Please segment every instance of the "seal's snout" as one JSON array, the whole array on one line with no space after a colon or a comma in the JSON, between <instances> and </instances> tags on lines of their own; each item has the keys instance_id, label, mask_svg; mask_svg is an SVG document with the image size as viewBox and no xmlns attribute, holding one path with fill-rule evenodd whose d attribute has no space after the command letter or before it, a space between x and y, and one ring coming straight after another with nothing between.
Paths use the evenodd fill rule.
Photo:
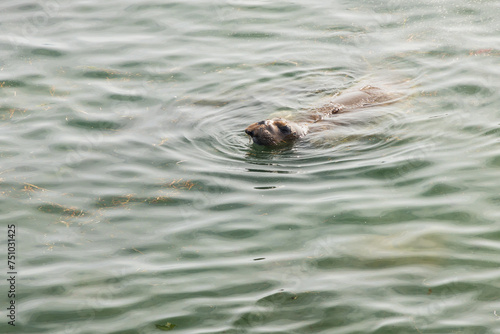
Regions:
<instances>
[{"instance_id":1,"label":"seal's snout","mask_svg":"<svg viewBox=\"0 0 500 334\"><path fill-rule=\"evenodd\" d=\"M245 133L250 136L253 137L254 134L253 131L252 131L247 128L246 130L245 128Z\"/></svg>"}]
</instances>

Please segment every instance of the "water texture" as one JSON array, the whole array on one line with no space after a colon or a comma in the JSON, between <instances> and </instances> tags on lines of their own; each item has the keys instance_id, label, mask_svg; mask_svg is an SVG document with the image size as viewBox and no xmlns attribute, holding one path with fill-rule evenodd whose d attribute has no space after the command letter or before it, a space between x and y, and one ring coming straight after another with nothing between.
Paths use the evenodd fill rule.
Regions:
<instances>
[{"instance_id":1,"label":"water texture","mask_svg":"<svg viewBox=\"0 0 500 334\"><path fill-rule=\"evenodd\" d=\"M0 216L5 241L9 223L17 226L17 315L15 328L6 323L7 284L2 284L2 333L99 333L154 334L171 328L174 333L222 334L251 333L500 333L500 65L500 3L486 0L360 1L93 1L43 0L39 1L4 1L0 6ZM252 146L242 130L251 123L276 116L294 119L346 89L367 84L382 86L400 97L397 102L325 119L321 129L288 148L266 149Z\"/></svg>"}]
</instances>

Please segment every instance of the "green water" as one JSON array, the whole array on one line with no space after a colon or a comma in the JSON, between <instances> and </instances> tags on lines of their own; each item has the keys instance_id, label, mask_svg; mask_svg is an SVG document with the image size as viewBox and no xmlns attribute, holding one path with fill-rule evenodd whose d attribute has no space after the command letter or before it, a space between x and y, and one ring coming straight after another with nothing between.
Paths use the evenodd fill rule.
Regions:
<instances>
[{"instance_id":1,"label":"green water","mask_svg":"<svg viewBox=\"0 0 500 334\"><path fill-rule=\"evenodd\" d=\"M172 333L387 333L500 333L500 102L497 95L500 88L500 5L495 1L246 1L41 1L6 1L0 5L0 214L2 229L1 333L164 333L157 325L173 324ZM251 123L277 115L294 118L345 89L362 84L382 85L402 97L397 103L325 119L324 127L290 148L272 150L253 147L242 130ZM8 325L7 225L16 224L16 327Z\"/></svg>"}]
</instances>

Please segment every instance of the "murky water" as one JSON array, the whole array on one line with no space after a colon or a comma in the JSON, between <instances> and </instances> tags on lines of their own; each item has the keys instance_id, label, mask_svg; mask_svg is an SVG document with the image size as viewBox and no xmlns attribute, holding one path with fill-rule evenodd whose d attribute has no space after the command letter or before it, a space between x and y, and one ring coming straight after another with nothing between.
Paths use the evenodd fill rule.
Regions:
<instances>
[{"instance_id":1,"label":"murky water","mask_svg":"<svg viewBox=\"0 0 500 334\"><path fill-rule=\"evenodd\" d=\"M41 1L9 1L1 5L0 68L0 209L4 241L10 224L16 224L16 327L7 324L8 284L1 284L3 316L1 333L160 333L167 329L184 333L500 333L500 104L497 94L500 88L500 5L494 1L309 1L281 2L259 1ZM401 95L399 102L325 119L323 128L291 147L272 150L252 146L243 131L248 124L277 115L294 119L343 90L362 84L381 85Z\"/></svg>"}]
</instances>

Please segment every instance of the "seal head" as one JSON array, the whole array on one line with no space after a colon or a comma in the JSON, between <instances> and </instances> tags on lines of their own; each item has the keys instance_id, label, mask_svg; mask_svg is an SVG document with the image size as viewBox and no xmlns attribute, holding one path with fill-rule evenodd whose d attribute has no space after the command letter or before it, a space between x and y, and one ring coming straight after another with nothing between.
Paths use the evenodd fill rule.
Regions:
<instances>
[{"instance_id":1,"label":"seal head","mask_svg":"<svg viewBox=\"0 0 500 334\"><path fill-rule=\"evenodd\" d=\"M266 146L274 146L287 143L292 142L306 135L308 130L307 125L302 125L280 118L274 118L274 119L253 123L245 129L245 133L250 136L255 144Z\"/></svg>"}]
</instances>

